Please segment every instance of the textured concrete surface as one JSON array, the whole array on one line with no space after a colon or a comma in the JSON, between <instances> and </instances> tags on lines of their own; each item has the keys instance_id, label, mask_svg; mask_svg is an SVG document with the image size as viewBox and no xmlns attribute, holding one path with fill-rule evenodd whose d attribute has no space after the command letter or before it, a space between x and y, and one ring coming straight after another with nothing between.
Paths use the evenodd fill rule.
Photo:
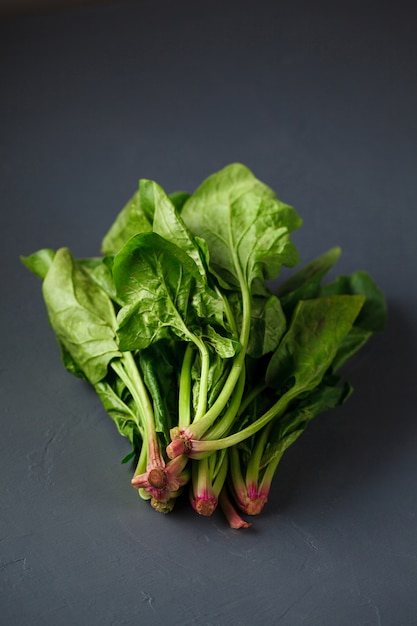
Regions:
<instances>
[{"instance_id":1,"label":"textured concrete surface","mask_svg":"<svg viewBox=\"0 0 417 626\"><path fill-rule=\"evenodd\" d=\"M417 546L417 436L415 371L417 302L416 281L416 43L411 2L277 2L164 0L129 3L0 21L1 314L0 421L0 624L117 626L132 624L330 626L412 626L416 624ZM219 512L209 519L198 517L185 502L167 517L154 512L130 487L131 467L119 463L130 447L117 433L91 389L61 368L58 350L46 319L39 282L22 267L18 257L44 247L69 246L78 257L94 255L112 219L136 187L139 177L154 178L169 190L194 189L205 176L235 159L243 162L299 210L305 224L295 237L303 262L339 243L344 250L336 273L367 269L385 292L390 308L386 334L373 340L345 371L356 392L345 407L319 417L283 458L267 508L248 531L231 531Z\"/></svg>"}]
</instances>

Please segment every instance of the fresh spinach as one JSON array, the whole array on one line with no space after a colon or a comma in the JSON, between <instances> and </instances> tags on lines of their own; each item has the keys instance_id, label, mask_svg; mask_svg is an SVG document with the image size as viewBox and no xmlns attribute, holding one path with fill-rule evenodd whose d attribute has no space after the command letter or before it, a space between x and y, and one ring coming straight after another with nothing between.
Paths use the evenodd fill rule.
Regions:
<instances>
[{"instance_id":1,"label":"fresh spinach","mask_svg":"<svg viewBox=\"0 0 417 626\"><path fill-rule=\"evenodd\" d=\"M269 281L278 279L282 266L294 267L299 257L290 235L302 222L294 208L284 203L246 167L235 162L209 177L194 193L176 192L169 194L155 182L144 178L102 239L102 255L76 260L68 249L42 249L21 261L44 282L42 288L50 324L56 335L65 368L92 384L119 433L129 440L132 450L123 461L137 457L132 484L156 510L167 513L188 485L193 508L202 515L211 515L219 502L232 528L248 527L234 506L249 516L260 512L268 498L272 479L286 449L295 442L316 415L345 403L353 388L339 376L342 365L374 335L384 329L387 308L383 295L367 272L357 272L323 284L324 278L342 253L334 247L279 284L274 294Z\"/></svg>"}]
</instances>

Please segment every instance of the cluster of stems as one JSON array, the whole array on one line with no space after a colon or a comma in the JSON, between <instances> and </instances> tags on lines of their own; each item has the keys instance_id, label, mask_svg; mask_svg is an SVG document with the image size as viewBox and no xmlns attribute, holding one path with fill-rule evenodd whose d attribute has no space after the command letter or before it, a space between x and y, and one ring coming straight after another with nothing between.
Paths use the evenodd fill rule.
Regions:
<instances>
[{"instance_id":1,"label":"cluster of stems","mask_svg":"<svg viewBox=\"0 0 417 626\"><path fill-rule=\"evenodd\" d=\"M285 409L288 404L278 401L270 410L242 429L240 425L245 410L265 388L263 383L247 392L245 357L249 338L251 299L248 289L243 289L243 323L239 334L230 309L226 307L229 326L240 341L240 350L231 361L224 383L214 402L208 408L207 397L209 359L207 348L202 341L191 334L184 353L179 380L178 407L178 424L171 431L171 443L164 449L156 431L152 402L132 353L124 353L122 360L111 365L129 390L137 408L143 443L132 482L142 498L150 500L153 508L164 513L171 512L177 498L187 485L192 507L200 515L211 516L219 505L232 528L245 528L251 526L239 514L254 515L260 513L267 500L273 476L281 457L275 456L262 468L262 462L267 445L271 421ZM201 370L198 400L193 412L191 371L197 349L200 358ZM241 442L246 442L246 448L240 449Z\"/></svg>"}]
</instances>

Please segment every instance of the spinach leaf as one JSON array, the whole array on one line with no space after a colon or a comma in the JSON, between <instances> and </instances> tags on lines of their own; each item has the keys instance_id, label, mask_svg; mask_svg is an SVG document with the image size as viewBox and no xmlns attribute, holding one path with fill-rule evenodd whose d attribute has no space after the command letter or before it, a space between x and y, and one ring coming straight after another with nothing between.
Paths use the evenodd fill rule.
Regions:
<instances>
[{"instance_id":1,"label":"spinach leaf","mask_svg":"<svg viewBox=\"0 0 417 626\"><path fill-rule=\"evenodd\" d=\"M57 251L43 283L43 293L48 312L49 320L60 344L71 358L67 363L76 367L93 385L105 378L110 361L121 355L116 339L116 320L112 303L108 297L91 278L88 272L81 265L75 261L67 248L62 248Z\"/></svg>"},{"instance_id":2,"label":"spinach leaf","mask_svg":"<svg viewBox=\"0 0 417 626\"><path fill-rule=\"evenodd\" d=\"M44 279L53 261L55 255L55 251L51 249L42 249L28 256L21 256L20 258L23 264L31 271L40 278Z\"/></svg>"},{"instance_id":3,"label":"spinach leaf","mask_svg":"<svg viewBox=\"0 0 417 626\"><path fill-rule=\"evenodd\" d=\"M335 357L340 344L351 329L365 300L364 296L356 295L334 295L299 302L296 308L287 332L270 360L266 373L266 383L278 390L286 392L290 389L290 395L312 389L319 384Z\"/></svg>"},{"instance_id":4,"label":"spinach leaf","mask_svg":"<svg viewBox=\"0 0 417 626\"><path fill-rule=\"evenodd\" d=\"M201 250L199 246L194 240L185 224L181 218L174 205L163 189L153 181L148 181L149 193L152 193L154 205L155 206L153 224L153 231L158 234L166 240L170 241L186 252L193 260L196 264L201 275L207 282L206 269Z\"/></svg>"},{"instance_id":5,"label":"spinach leaf","mask_svg":"<svg viewBox=\"0 0 417 626\"><path fill-rule=\"evenodd\" d=\"M223 304L221 298L216 298L204 282L194 261L179 247L155 233L133 236L114 259L113 274L118 293L125 304L118 313L118 336L121 350L130 350L143 349L160 339L178 337L187 341L195 341L195 334L201 335L204 331L203 324L222 320ZM223 336L218 349L223 349L225 339ZM229 340L231 349L234 344Z\"/></svg>"},{"instance_id":6,"label":"spinach leaf","mask_svg":"<svg viewBox=\"0 0 417 626\"><path fill-rule=\"evenodd\" d=\"M270 294L265 296L252 295L250 329L247 351L247 355L253 358L258 359L264 355L274 351L282 337L286 329L287 322L279 299L274 295ZM242 305L242 300L237 292L231 292L228 298L238 328L241 329L243 316Z\"/></svg>"},{"instance_id":7,"label":"spinach leaf","mask_svg":"<svg viewBox=\"0 0 417 626\"><path fill-rule=\"evenodd\" d=\"M139 361L145 383L149 391L152 398L156 432L162 434L164 439L164 445L167 446L170 440L169 432L176 424L176 416L178 409L178 383L177 372L175 369L175 355L172 349L172 345L167 342L160 341L139 352Z\"/></svg>"},{"instance_id":8,"label":"spinach leaf","mask_svg":"<svg viewBox=\"0 0 417 626\"><path fill-rule=\"evenodd\" d=\"M349 276L341 276L333 282L323 287L322 292L323 295L345 294L356 294L364 296L365 300L362 308L351 330L343 340L340 345L336 356L333 363L333 368L335 372L351 357L370 339L373 334L382 332L385 326L387 313L386 304L384 297L382 293L368 273L362 271L358 271Z\"/></svg>"},{"instance_id":9,"label":"spinach leaf","mask_svg":"<svg viewBox=\"0 0 417 626\"><path fill-rule=\"evenodd\" d=\"M365 302L355 322L355 326L372 333L378 333L384 330L386 322L387 311L386 302L383 294L369 274L364 271L359 271L350 275L338 277L335 281L323 287L321 292L324 296L340 294L361 295L365 297Z\"/></svg>"},{"instance_id":10,"label":"spinach leaf","mask_svg":"<svg viewBox=\"0 0 417 626\"><path fill-rule=\"evenodd\" d=\"M148 218L141 206L140 192L138 190L126 204L118 215L116 219L102 240L101 249L103 253L110 256L116 254L126 242L129 238L138 233L147 232L152 230L152 223Z\"/></svg>"},{"instance_id":11,"label":"spinach leaf","mask_svg":"<svg viewBox=\"0 0 417 626\"><path fill-rule=\"evenodd\" d=\"M182 209L183 206L190 196L191 194L187 192L181 191L177 191L170 194L169 193L169 197L176 210L180 213Z\"/></svg>"},{"instance_id":12,"label":"spinach leaf","mask_svg":"<svg viewBox=\"0 0 417 626\"><path fill-rule=\"evenodd\" d=\"M127 438L135 449L139 449L144 435L142 426L138 416L136 407L132 407L124 401L113 387L108 379L104 379L94 386L96 392L101 400L106 411L115 424L119 433L123 436Z\"/></svg>"},{"instance_id":13,"label":"spinach leaf","mask_svg":"<svg viewBox=\"0 0 417 626\"><path fill-rule=\"evenodd\" d=\"M304 300L314 298L320 295L321 289L321 282L324 276L331 268L340 256L342 250L338 247L334 247L308 264L304 267L295 273L287 280L278 287L276 294L279 298L286 315L290 317L299 300Z\"/></svg>"},{"instance_id":14,"label":"spinach leaf","mask_svg":"<svg viewBox=\"0 0 417 626\"><path fill-rule=\"evenodd\" d=\"M243 280L250 288L255 278L270 279L277 277L282 265L294 266L298 261L298 255L295 247L289 238L289 234L301 225L301 220L293 208L281 202L270 188L259 180L243 165L235 163L212 175L199 187L185 203L182 209L181 216L193 235L203 238L208 244L212 269L227 283L235 287L242 287Z\"/></svg>"}]
</instances>

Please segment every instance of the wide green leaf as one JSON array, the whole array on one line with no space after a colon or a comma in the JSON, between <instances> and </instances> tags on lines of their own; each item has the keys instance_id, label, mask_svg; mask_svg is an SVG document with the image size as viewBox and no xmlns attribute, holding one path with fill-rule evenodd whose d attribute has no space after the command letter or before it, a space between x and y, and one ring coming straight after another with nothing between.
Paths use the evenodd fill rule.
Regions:
<instances>
[{"instance_id":1,"label":"wide green leaf","mask_svg":"<svg viewBox=\"0 0 417 626\"><path fill-rule=\"evenodd\" d=\"M301 220L294 209L280 201L272 190L253 175L249 169L236 162L207 178L185 203L182 209L181 216L193 235L205 239L209 248L211 266L221 279L232 286L241 286L243 279L250 288L255 279L271 279L277 276L282 265L293 266L298 262L298 255L295 247L289 238L290 233L301 225Z\"/></svg>"},{"instance_id":2,"label":"wide green leaf","mask_svg":"<svg viewBox=\"0 0 417 626\"><path fill-rule=\"evenodd\" d=\"M60 344L71 358L71 363L94 385L106 376L109 362L121 354L115 339L116 322L112 302L104 292L91 278L87 271L75 261L67 248L61 248L56 253L43 283L43 293L48 312L49 320Z\"/></svg>"},{"instance_id":3,"label":"wide green leaf","mask_svg":"<svg viewBox=\"0 0 417 626\"><path fill-rule=\"evenodd\" d=\"M155 233L148 233L132 237L113 261L113 275L119 296L125 304L118 313L118 336L122 350L131 350L142 349L161 339L177 337L190 341L192 333L204 333L204 322L210 320L219 322L222 316L223 306L222 299L209 290L192 258L179 247Z\"/></svg>"},{"instance_id":4,"label":"wide green leaf","mask_svg":"<svg viewBox=\"0 0 417 626\"><path fill-rule=\"evenodd\" d=\"M320 383L326 371L330 366L336 355L341 343L351 329L365 300L363 296L336 295L308 300L299 302L295 310L288 330L271 358L266 373L266 383L274 388L286 392L289 388L291 393L299 393L313 388Z\"/></svg>"},{"instance_id":5,"label":"wide green leaf","mask_svg":"<svg viewBox=\"0 0 417 626\"><path fill-rule=\"evenodd\" d=\"M331 283L323 287L321 293L326 296L340 294L361 295L365 297L365 302L355 322L355 326L359 327L366 331L373 333L382 332L385 328L387 313L386 301L382 292L368 273L364 271L358 271L350 275L344 275L339 277Z\"/></svg>"}]
</instances>

